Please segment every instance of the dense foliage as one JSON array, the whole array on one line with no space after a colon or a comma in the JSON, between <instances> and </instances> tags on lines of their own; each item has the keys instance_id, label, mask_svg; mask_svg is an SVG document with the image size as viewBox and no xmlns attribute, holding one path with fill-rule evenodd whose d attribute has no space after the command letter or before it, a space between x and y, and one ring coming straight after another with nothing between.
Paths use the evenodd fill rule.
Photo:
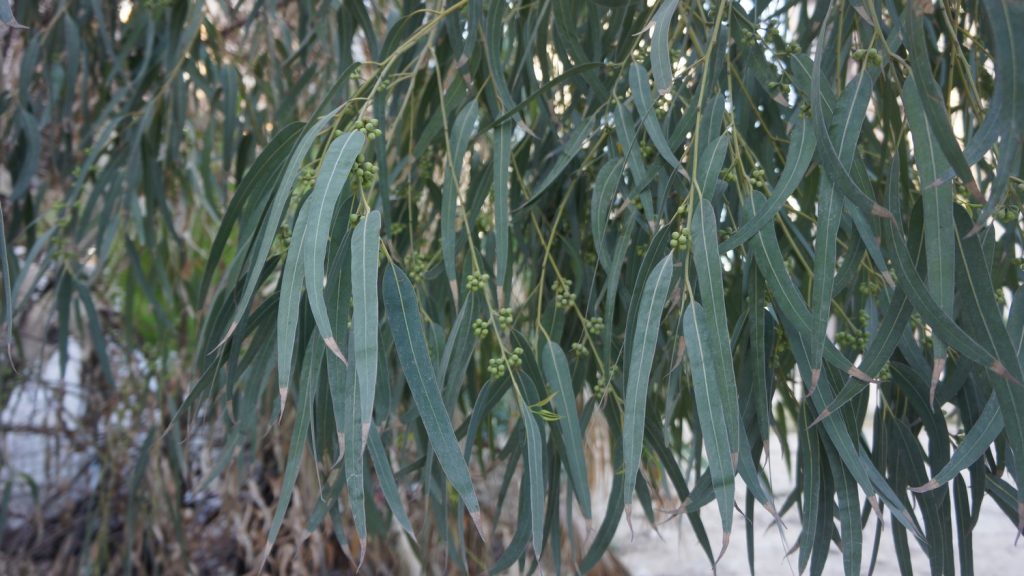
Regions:
<instances>
[{"instance_id":1,"label":"dense foliage","mask_svg":"<svg viewBox=\"0 0 1024 576\"><path fill-rule=\"evenodd\" d=\"M132 383L132 413L149 427L132 468L127 519L157 512L144 495L199 489L182 443L196 429L216 448L213 475L267 461L262 447L277 440L278 465L249 472L275 475L261 563L271 553L302 477L312 478L321 497L305 520L312 532L327 522L354 563L397 521L423 564L476 573L544 561L585 572L602 558L619 524L686 514L711 563L728 544L737 503L748 515L799 512L797 567L820 573L833 543L840 547L846 574L867 571L865 525L886 522L902 570L910 571L910 547L925 549L933 574L972 571L972 532L985 497L994 500L1019 530L1024 520L1024 477L1013 456L1024 454L1024 327L1021 144L1024 131L1024 6L1017 0L874 2L632 0L181 2L15 2L0 1L0 157L11 178L1 184L5 327L11 359L1 400L28 377L51 345L67 363L69 341L88 342L94 367L87 385L109 390ZM776 496L765 472L765 451L773 435L798 480L794 492ZM719 512L726 540L710 543L698 511L708 505ZM610 430L604 469L586 436L599 424ZM502 509L515 525L513 537L490 548ZM163 538L142 525L130 554ZM591 493L592 478L613 474L610 494ZM573 516L595 521L591 533L570 535ZM160 460L174 472L146 472Z\"/></svg>"}]
</instances>

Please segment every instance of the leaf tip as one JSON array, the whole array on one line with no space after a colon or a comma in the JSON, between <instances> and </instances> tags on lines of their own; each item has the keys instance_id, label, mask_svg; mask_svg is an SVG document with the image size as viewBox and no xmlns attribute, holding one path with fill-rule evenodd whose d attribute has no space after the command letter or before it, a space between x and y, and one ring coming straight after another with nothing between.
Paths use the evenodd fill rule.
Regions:
<instances>
[{"instance_id":1,"label":"leaf tip","mask_svg":"<svg viewBox=\"0 0 1024 576\"><path fill-rule=\"evenodd\" d=\"M871 213L872 215L878 217L888 220L895 223L896 221L894 215L887 209L881 205L877 203L872 205Z\"/></svg>"},{"instance_id":2,"label":"leaf tip","mask_svg":"<svg viewBox=\"0 0 1024 576\"><path fill-rule=\"evenodd\" d=\"M287 386L281 386L279 389L279 397L281 409L279 416L279 421L283 414L289 392Z\"/></svg>"},{"instance_id":3,"label":"leaf tip","mask_svg":"<svg viewBox=\"0 0 1024 576\"><path fill-rule=\"evenodd\" d=\"M324 339L326 347L340 359L345 366L348 366L348 362L346 357L342 352L336 340L333 336L330 336Z\"/></svg>"},{"instance_id":4,"label":"leaf tip","mask_svg":"<svg viewBox=\"0 0 1024 576\"><path fill-rule=\"evenodd\" d=\"M933 478L923 485L915 487L910 487L910 491L917 493L924 493L938 488L941 485Z\"/></svg>"},{"instance_id":5,"label":"leaf tip","mask_svg":"<svg viewBox=\"0 0 1024 576\"><path fill-rule=\"evenodd\" d=\"M818 417L817 417L808 425L808 429L812 428L821 422L832 414L831 410L826 406L821 412Z\"/></svg>"},{"instance_id":6,"label":"leaf tip","mask_svg":"<svg viewBox=\"0 0 1024 576\"><path fill-rule=\"evenodd\" d=\"M470 516L479 535L482 541L486 542L486 538L484 534L482 514L479 510L475 510L470 512Z\"/></svg>"},{"instance_id":7,"label":"leaf tip","mask_svg":"<svg viewBox=\"0 0 1024 576\"><path fill-rule=\"evenodd\" d=\"M716 569L719 562L720 562L729 546L731 538L731 531L724 531L722 539L722 546L720 551L714 562Z\"/></svg>"},{"instance_id":8,"label":"leaf tip","mask_svg":"<svg viewBox=\"0 0 1024 576\"><path fill-rule=\"evenodd\" d=\"M872 495L868 497L869 503L876 516L880 519L882 519L883 515L878 499L876 495Z\"/></svg>"},{"instance_id":9,"label":"leaf tip","mask_svg":"<svg viewBox=\"0 0 1024 576\"><path fill-rule=\"evenodd\" d=\"M225 335L222 339L214 348L210 353L211 355L224 346L227 342L232 336L238 326L239 322L237 320L232 322L227 331Z\"/></svg>"},{"instance_id":10,"label":"leaf tip","mask_svg":"<svg viewBox=\"0 0 1024 576\"><path fill-rule=\"evenodd\" d=\"M1006 379L1015 384L1020 384L1020 382L1008 372L1005 366L999 359L995 359L989 367L994 373L1005 379Z\"/></svg>"},{"instance_id":11,"label":"leaf tip","mask_svg":"<svg viewBox=\"0 0 1024 576\"><path fill-rule=\"evenodd\" d=\"M365 559L366 547L366 536L362 535L359 535L359 543L360 547L358 565L357 563L356 571L357 575L360 571Z\"/></svg>"},{"instance_id":12,"label":"leaf tip","mask_svg":"<svg viewBox=\"0 0 1024 576\"><path fill-rule=\"evenodd\" d=\"M862 381L869 383L877 383L881 382L877 379L872 377L868 374L856 366L852 366L847 370L847 374Z\"/></svg>"}]
</instances>

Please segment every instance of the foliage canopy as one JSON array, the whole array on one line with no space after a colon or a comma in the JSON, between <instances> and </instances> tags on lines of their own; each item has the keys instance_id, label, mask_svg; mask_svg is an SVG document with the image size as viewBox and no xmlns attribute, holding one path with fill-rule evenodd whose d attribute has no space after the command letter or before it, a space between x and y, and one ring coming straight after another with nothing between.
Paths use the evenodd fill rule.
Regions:
<instances>
[{"instance_id":1,"label":"foliage canopy","mask_svg":"<svg viewBox=\"0 0 1024 576\"><path fill-rule=\"evenodd\" d=\"M748 516L799 510L798 569L820 573L832 542L840 543L846 574L864 571L864 525L888 520L901 568L908 571L911 545L925 549L933 574L971 571L971 533L984 498L993 499L1019 530L1024 522L1024 477L1013 456L1024 454L1024 327L1021 145L1024 123L1024 4L1015 0L876 2L629 0L188 2L16 2L0 1L0 19L29 29L1 28L0 155L11 179L2 196L4 317L12 359L30 378L37 347L19 334L30 319L53 318L62 367L72 338L89 342L96 361L95 382L120 383L126 355L143 354L145 376L160 382L147 446L188 467L161 438L181 439L201 419L220 432L218 470L252 461L268 427L291 426L264 556L271 552L302 470L323 483L309 529L324 521L356 531L360 552L395 519L427 564L440 549L458 570L497 571L542 557L586 571L600 560L621 520L661 522L666 498L691 524L711 562L728 543L741 477ZM590 492L597 465L585 436L600 421L610 429L611 494ZM774 435L798 480L795 490L777 501L765 470L765 449ZM496 555L476 544L490 537L504 506L517 528ZM567 514L597 519L594 531L562 550ZM726 541L709 543L698 509L718 509ZM481 498L489 473L504 471L498 500ZM511 483L523 495L517 508L503 497Z\"/></svg>"}]
</instances>

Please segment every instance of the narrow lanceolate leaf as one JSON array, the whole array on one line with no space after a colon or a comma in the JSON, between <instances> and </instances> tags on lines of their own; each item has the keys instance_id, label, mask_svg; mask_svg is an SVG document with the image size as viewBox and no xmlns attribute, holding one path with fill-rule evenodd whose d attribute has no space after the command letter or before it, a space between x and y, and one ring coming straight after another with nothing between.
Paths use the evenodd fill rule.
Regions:
<instances>
[{"instance_id":1,"label":"narrow lanceolate leaf","mask_svg":"<svg viewBox=\"0 0 1024 576\"><path fill-rule=\"evenodd\" d=\"M309 246L304 249L303 259L305 282L311 309L319 331L328 349L347 362L334 337L324 296L325 260L330 227L334 212L349 174L356 159L365 142L365 137L360 131L344 132L332 141L324 155L314 189L306 203L309 207L307 227Z\"/></svg>"},{"instance_id":2,"label":"narrow lanceolate leaf","mask_svg":"<svg viewBox=\"0 0 1024 576\"><path fill-rule=\"evenodd\" d=\"M902 20L907 49L910 55L908 59L912 72L911 76L920 96L918 102L926 115L932 137L959 178L976 189L977 185L962 151L957 143L945 104L943 92L936 82L931 66L924 28L923 11L925 6L931 8L930 4L912 2L904 10ZM936 179L923 184L922 188L930 188L940 181ZM904 102L909 114L909 104Z\"/></svg>"},{"instance_id":3,"label":"narrow lanceolate leaf","mask_svg":"<svg viewBox=\"0 0 1024 576\"><path fill-rule=\"evenodd\" d=\"M415 541L415 535L409 519L404 509L391 465L379 433L375 426L371 426L368 445L368 450L378 477L384 498L399 524L408 535Z\"/></svg>"},{"instance_id":4,"label":"narrow lanceolate leaf","mask_svg":"<svg viewBox=\"0 0 1024 576\"><path fill-rule=\"evenodd\" d=\"M822 497L824 480L823 473L825 469L824 457L818 430L806 425L809 407L806 403L801 407L799 427L799 470L802 487L801 492L803 506L802 515L803 529L799 539L798 571L803 573L811 556L812 551L819 547L823 539L827 547L828 535L819 520L821 510L825 504Z\"/></svg>"},{"instance_id":5,"label":"narrow lanceolate leaf","mask_svg":"<svg viewBox=\"0 0 1024 576\"><path fill-rule=\"evenodd\" d=\"M379 211L373 210L356 226L351 243L351 269L353 312L354 360L360 400L359 420L361 424L362 450L366 443L372 418L377 378L378 356L378 297L377 286L381 217Z\"/></svg>"},{"instance_id":6,"label":"narrow lanceolate leaf","mask_svg":"<svg viewBox=\"0 0 1024 576\"><path fill-rule=\"evenodd\" d=\"M909 78L904 84L902 95L914 143L914 153L919 172L924 209L924 237L927 266L927 285L932 296L943 312L952 317L954 308L955 249L953 213L954 201L954 188L951 181L933 185L949 168L949 164L939 147L929 118L925 113L921 98L913 80ZM934 361L931 384L933 401L936 387L946 361L946 346L937 335L933 340Z\"/></svg>"},{"instance_id":7,"label":"narrow lanceolate leaf","mask_svg":"<svg viewBox=\"0 0 1024 576\"><path fill-rule=\"evenodd\" d=\"M509 186L509 176L512 142L512 122L505 122L496 127L494 131L493 150L493 170L495 237L497 245L496 254L496 281L499 286L504 286L508 270L510 213Z\"/></svg>"},{"instance_id":8,"label":"narrow lanceolate leaf","mask_svg":"<svg viewBox=\"0 0 1024 576\"><path fill-rule=\"evenodd\" d=\"M837 257L836 240L843 213L843 202L832 181L821 181L818 203L817 236L814 257L814 272L811 305L813 320L813 330L809 352L812 374L811 389L815 388L821 368L822 356L827 340L826 330L831 311L832 292ZM878 74L876 67L855 76L847 86L832 117L832 126L829 132L823 132L824 121L815 121L818 140L828 140L830 145L835 144L841 163L852 164L873 86Z\"/></svg>"},{"instance_id":9,"label":"narrow lanceolate leaf","mask_svg":"<svg viewBox=\"0 0 1024 576\"><path fill-rule=\"evenodd\" d=\"M837 498L837 505L836 514L840 523L840 536L843 544L842 548L844 572L848 576L857 576L861 574L861 561L863 541L863 533L860 514L860 503L857 485L849 471L842 463L838 453L828 443L824 444Z\"/></svg>"},{"instance_id":10,"label":"narrow lanceolate leaf","mask_svg":"<svg viewBox=\"0 0 1024 576\"><path fill-rule=\"evenodd\" d=\"M555 341L550 341L545 344L542 354L542 364L544 375L555 394L554 403L559 418L558 423L566 452L565 456L567 468L578 503L585 518L591 518L591 508L587 469L583 446L583 436L576 407L576 401L567 359L561 347Z\"/></svg>"},{"instance_id":11,"label":"narrow lanceolate leaf","mask_svg":"<svg viewBox=\"0 0 1024 576\"><path fill-rule=\"evenodd\" d=\"M458 186L462 171L463 157L468 147L479 116L479 109L475 100L470 100L457 116L446 140L448 150L441 211L442 251L446 274L449 281L456 279L456 263L455 259L456 241Z\"/></svg>"},{"instance_id":12,"label":"narrow lanceolate leaf","mask_svg":"<svg viewBox=\"0 0 1024 576\"><path fill-rule=\"evenodd\" d=\"M661 4L652 19L654 30L652 35L651 62L654 78L655 87L659 94L665 94L671 89L673 73L673 69L669 48L669 38L671 22L678 6L678 0L665 0Z\"/></svg>"},{"instance_id":13,"label":"narrow lanceolate leaf","mask_svg":"<svg viewBox=\"0 0 1024 576\"><path fill-rule=\"evenodd\" d=\"M722 270L717 241L718 236L717 223L712 205L707 199L702 199L691 222L692 232L692 254L700 291L700 299L707 316L708 341L709 352L715 366L715 393L719 395L724 417L723 421L729 441L728 445L734 469L740 444L739 436L742 432L740 427L738 397L725 304Z\"/></svg>"},{"instance_id":14,"label":"narrow lanceolate leaf","mask_svg":"<svg viewBox=\"0 0 1024 576\"><path fill-rule=\"evenodd\" d=\"M818 155L824 170L837 189L849 200L866 213L876 216L891 218L889 211L880 205L863 190L853 178L848 167L843 162L831 139L823 136L828 133L827 121L831 119L824 107L822 91L823 91L822 62L826 48L826 42L819 42L816 57L813 66L811 82L811 99L812 113L818 139ZM878 76L877 67L871 67L862 74ZM824 34L828 34L827 27ZM832 12L831 6L828 13Z\"/></svg>"},{"instance_id":15,"label":"narrow lanceolate leaf","mask_svg":"<svg viewBox=\"0 0 1024 576\"><path fill-rule=\"evenodd\" d=\"M745 222L727 239L720 246L720 252L725 253L742 245L762 228L772 222L775 216L784 206L789 198L801 182L813 158L817 140L813 127L807 119L800 119L793 130L782 174L774 188L770 188L771 195L767 203L752 220Z\"/></svg>"},{"instance_id":16,"label":"narrow lanceolate leaf","mask_svg":"<svg viewBox=\"0 0 1024 576\"><path fill-rule=\"evenodd\" d=\"M365 446L361 444L360 414L360 388L356 382L357 375L353 365L346 367L343 390L346 396L347 413L344 427L345 431L345 447L344 470L349 499L349 503L360 544L358 566L362 565L365 557L366 539L367 535L366 500L364 478L364 465L363 450Z\"/></svg>"},{"instance_id":17,"label":"narrow lanceolate leaf","mask_svg":"<svg viewBox=\"0 0 1024 576\"><path fill-rule=\"evenodd\" d=\"M665 306L672 277L672 255L668 254L654 267L646 279L638 306L636 323L630 356L624 411L623 451L624 475L624 492L627 505L627 521L629 521L630 503L636 483L636 477L639 470L643 444L645 415L650 375L657 343L662 312Z\"/></svg>"},{"instance_id":18,"label":"narrow lanceolate leaf","mask_svg":"<svg viewBox=\"0 0 1024 576\"><path fill-rule=\"evenodd\" d=\"M632 180L636 182L645 182L647 171L641 155L637 129L625 102L620 102L615 107L613 113L614 125L616 136Z\"/></svg>"},{"instance_id":19,"label":"narrow lanceolate leaf","mask_svg":"<svg viewBox=\"0 0 1024 576\"><path fill-rule=\"evenodd\" d=\"M301 259L307 245L305 241L308 228L308 201L300 209L295 221L294 231L281 279L280 297L278 302L277 333L278 380L282 411L291 381L296 336L302 300L303 280Z\"/></svg>"},{"instance_id":20,"label":"narrow lanceolate leaf","mask_svg":"<svg viewBox=\"0 0 1024 576\"><path fill-rule=\"evenodd\" d=\"M956 516L956 520L958 547L958 556L961 576L974 576L973 543L973 528L966 484L962 477L957 476L954 485L954 505Z\"/></svg>"},{"instance_id":21,"label":"narrow lanceolate leaf","mask_svg":"<svg viewBox=\"0 0 1024 576\"><path fill-rule=\"evenodd\" d=\"M869 343L863 354L861 366L868 374L877 374L895 350L912 314L912 307L909 300L899 287L892 294L889 306L877 328L871 332ZM843 406L866 389L869 384L865 381L849 378L845 385L827 407L821 411L812 425L836 412Z\"/></svg>"},{"instance_id":22,"label":"narrow lanceolate leaf","mask_svg":"<svg viewBox=\"0 0 1024 576\"><path fill-rule=\"evenodd\" d=\"M665 161L674 168L681 168L681 164L669 144L664 134L655 111L655 101L650 89L647 70L638 63L633 63L629 70L629 82L639 115L650 140Z\"/></svg>"},{"instance_id":23,"label":"narrow lanceolate leaf","mask_svg":"<svg viewBox=\"0 0 1024 576\"><path fill-rule=\"evenodd\" d=\"M1004 428L1004 420L1000 411L998 397L992 395L978 419L968 432L948 462L928 483L912 489L918 492L926 492L944 485L955 477L963 470L970 466L983 456Z\"/></svg>"},{"instance_id":24,"label":"narrow lanceolate leaf","mask_svg":"<svg viewBox=\"0 0 1024 576\"><path fill-rule=\"evenodd\" d=\"M583 148L584 142L591 136L595 118L589 117L576 126L564 144L554 165L534 187L532 196L525 202L516 208L516 212L522 210L536 203L542 196L561 176L570 163Z\"/></svg>"},{"instance_id":25,"label":"narrow lanceolate leaf","mask_svg":"<svg viewBox=\"0 0 1024 576\"><path fill-rule=\"evenodd\" d=\"M597 254L602 265L607 270L611 263L611 256L606 245L605 237L608 226L608 214L611 203L617 191L623 175L624 167L624 160L616 159L605 164L598 173L595 181L593 194L590 205L590 225Z\"/></svg>"},{"instance_id":26,"label":"narrow lanceolate leaf","mask_svg":"<svg viewBox=\"0 0 1024 576\"><path fill-rule=\"evenodd\" d=\"M723 134L710 142L708 146L700 150L700 155L695 176L698 193L703 198L710 200L714 194L720 172L725 161L731 137L727 134Z\"/></svg>"},{"instance_id":27,"label":"narrow lanceolate leaf","mask_svg":"<svg viewBox=\"0 0 1024 576\"><path fill-rule=\"evenodd\" d=\"M324 349L319 339L311 338L307 345L300 378L297 387L298 391L296 407L297 414L290 439L284 473L278 497L276 510L271 522L266 545L261 556L260 567L264 566L283 523L294 489L305 450L312 413L313 398L320 378Z\"/></svg>"},{"instance_id":28,"label":"narrow lanceolate leaf","mask_svg":"<svg viewBox=\"0 0 1024 576\"><path fill-rule=\"evenodd\" d=\"M703 309L699 303L691 302L684 314L684 333L695 397L695 404L709 463L714 490L723 526L723 552L728 546L732 525L732 510L735 499L734 460L726 424L727 417L720 386L710 339L710 328Z\"/></svg>"},{"instance_id":29,"label":"narrow lanceolate leaf","mask_svg":"<svg viewBox=\"0 0 1024 576\"><path fill-rule=\"evenodd\" d=\"M421 318L413 287L405 273L395 265L390 265L384 272L382 295L389 325L395 344L396 351L432 448L437 457L446 476L462 499L481 534L482 530L479 505L471 480L467 465L460 452L451 421L445 408L428 351Z\"/></svg>"},{"instance_id":30,"label":"narrow lanceolate leaf","mask_svg":"<svg viewBox=\"0 0 1024 576\"><path fill-rule=\"evenodd\" d=\"M525 426L526 436L526 470L529 477L528 497L530 501L530 521L533 547L535 556L539 558L542 551L544 536L544 505L545 495L543 461L543 438L536 417L525 399L523 394L519 393L517 397L518 410ZM523 387L533 384L525 382L529 377L522 373L519 377Z\"/></svg>"}]
</instances>

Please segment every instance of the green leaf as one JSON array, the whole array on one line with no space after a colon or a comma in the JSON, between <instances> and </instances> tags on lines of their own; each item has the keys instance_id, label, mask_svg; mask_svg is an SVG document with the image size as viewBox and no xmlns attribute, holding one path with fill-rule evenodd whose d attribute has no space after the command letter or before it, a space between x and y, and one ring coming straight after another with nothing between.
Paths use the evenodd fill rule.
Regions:
<instances>
[{"instance_id":1,"label":"green leaf","mask_svg":"<svg viewBox=\"0 0 1024 576\"><path fill-rule=\"evenodd\" d=\"M305 450L306 441L312 415L312 406L316 389L320 378L324 349L320 339L312 336L307 345L297 388L298 392L296 406L298 411L292 431L280 490L277 496L277 505L269 530L266 544L259 562L261 569L265 564L281 528L288 509L298 476L300 466Z\"/></svg>"},{"instance_id":2,"label":"green leaf","mask_svg":"<svg viewBox=\"0 0 1024 576\"><path fill-rule=\"evenodd\" d=\"M953 212L954 192L952 183L948 182L922 188L924 211L924 238L927 261L927 285L932 296L945 314L952 316L954 307L955 253ZM908 78L903 87L903 99L913 138L916 162L921 183L937 182L950 165L940 153L930 119L924 112L922 101L912 80ZM932 381L934 386L945 366L946 352L945 344L938 338L933 338L935 365L933 369Z\"/></svg>"},{"instance_id":3,"label":"green leaf","mask_svg":"<svg viewBox=\"0 0 1024 576\"><path fill-rule=\"evenodd\" d=\"M629 84L632 91L638 113L650 139L661 156L674 169L681 169L681 164L669 144L658 121L655 111L655 102L650 89L647 70L641 65L633 62L629 70Z\"/></svg>"},{"instance_id":4,"label":"green leaf","mask_svg":"<svg viewBox=\"0 0 1024 576\"><path fill-rule=\"evenodd\" d=\"M836 242L843 211L843 204L832 183L824 180L819 187L817 229L814 257L814 277L810 307L813 318L809 352L812 378L809 388L814 389L821 369L822 356L827 340L827 327L830 316L837 256ZM836 143L840 162L846 164L852 163L874 83L878 71L873 68L856 76L845 89L832 118L831 132L824 131L824 121L815 121L817 139L831 146Z\"/></svg>"},{"instance_id":5,"label":"green leaf","mask_svg":"<svg viewBox=\"0 0 1024 576\"><path fill-rule=\"evenodd\" d=\"M831 118L824 108L822 92L822 60L826 51L825 42L819 42L817 49L818 53L813 65L810 96L813 119L818 140L818 156L823 168L831 181L847 199L866 213L891 219L891 214L868 195L851 176L830 138L823 137L828 133L828 122ZM871 67L863 75L874 77L878 75L878 67ZM830 34L827 29L822 35ZM830 6L829 13L831 13L834 6Z\"/></svg>"},{"instance_id":6,"label":"green leaf","mask_svg":"<svg viewBox=\"0 0 1024 576\"><path fill-rule=\"evenodd\" d=\"M484 44L490 76L503 109L507 110L514 107L514 100L505 75L504 64L502 60L503 18L505 7L503 3L487 2L488 9L486 19L486 38Z\"/></svg>"},{"instance_id":7,"label":"green leaf","mask_svg":"<svg viewBox=\"0 0 1024 576\"><path fill-rule=\"evenodd\" d=\"M604 519L594 536L586 553L579 564L579 571L585 574L591 571L600 560L611 543L622 516L625 503L623 487L625 476L616 473L613 477ZM608 424L609 434L612 444L611 452L612 456L612 469L617 470L622 465L621 452L617 446L623 437L620 425L622 418L622 413L617 410L614 403L607 403L604 410L605 419Z\"/></svg>"},{"instance_id":8,"label":"green leaf","mask_svg":"<svg viewBox=\"0 0 1024 576\"><path fill-rule=\"evenodd\" d=\"M447 158L441 212L442 251L446 274L449 281L456 280L456 264L455 259L458 186L462 172L463 156L469 145L479 117L479 109L475 100L470 100L457 116L453 124L450 136L446 132Z\"/></svg>"},{"instance_id":9,"label":"green leaf","mask_svg":"<svg viewBox=\"0 0 1024 576\"><path fill-rule=\"evenodd\" d=\"M337 356L347 362L334 336L324 296L325 258L331 223L337 205L352 167L365 142L365 137L360 131L345 132L332 140L324 155L314 188L304 206L309 206L307 220L309 246L303 248L303 267L307 294L316 324L327 348Z\"/></svg>"},{"instance_id":10,"label":"green leaf","mask_svg":"<svg viewBox=\"0 0 1024 576\"><path fill-rule=\"evenodd\" d=\"M771 195L768 202L753 219L745 222L728 238L718 247L723 254L740 246L773 220L775 216L785 205L788 199L801 183L813 158L817 140L813 128L806 119L799 119L792 132L783 171L773 190L769 188Z\"/></svg>"},{"instance_id":11,"label":"green leaf","mask_svg":"<svg viewBox=\"0 0 1024 576\"><path fill-rule=\"evenodd\" d=\"M481 130L485 132L513 117L522 111L525 107L547 91L555 86L565 83L576 76L597 69L601 68L605 65L595 62L591 62L578 65L567 70L562 74L549 80L543 84L523 100L493 120L490 125Z\"/></svg>"},{"instance_id":12,"label":"green leaf","mask_svg":"<svg viewBox=\"0 0 1024 576\"><path fill-rule=\"evenodd\" d=\"M701 199L691 223L693 232L692 243L692 255L700 290L700 301L708 316L708 348L715 367L715 392L719 397L723 412L722 422L725 428L734 472L740 445L739 436L742 432L740 426L738 396L725 303L721 261L719 256L717 222L711 203L706 199Z\"/></svg>"},{"instance_id":13,"label":"green leaf","mask_svg":"<svg viewBox=\"0 0 1024 576\"><path fill-rule=\"evenodd\" d=\"M860 512L860 504L857 486L848 469L843 465L837 453L827 442L824 446L836 493L837 501L836 514L839 519L844 571L847 576L856 576L861 574L861 561L863 542L863 533Z\"/></svg>"},{"instance_id":14,"label":"green leaf","mask_svg":"<svg viewBox=\"0 0 1024 576\"><path fill-rule=\"evenodd\" d=\"M517 393L517 402L520 416L525 426L526 434L526 471L529 477L528 495L530 502L530 523L532 530L532 544L535 556L539 559L543 550L544 528L544 507L545 493L543 459L544 454L543 445L543 438L536 417L524 397L525 389L522 393ZM523 384L524 388L533 386L526 382L529 378L525 373L521 373L518 377Z\"/></svg>"},{"instance_id":15,"label":"green leaf","mask_svg":"<svg viewBox=\"0 0 1024 576\"><path fill-rule=\"evenodd\" d=\"M282 410L286 401L292 377L292 364L301 309L303 289L302 259L307 248L306 238L309 230L308 224L310 204L306 202L300 209L295 221L294 232L288 252L281 278L280 298L278 302L277 330L278 381Z\"/></svg>"},{"instance_id":16,"label":"green leaf","mask_svg":"<svg viewBox=\"0 0 1024 576\"><path fill-rule=\"evenodd\" d=\"M595 180L594 190L590 205L590 222L596 251L603 266L608 267L611 263L605 239L608 226L608 213L611 203L619 189L624 169L624 162L619 158L603 165Z\"/></svg>"},{"instance_id":17,"label":"green leaf","mask_svg":"<svg viewBox=\"0 0 1024 576\"><path fill-rule=\"evenodd\" d=\"M360 544L360 553L357 566L362 567L365 556L367 529L366 497L364 487L364 463L363 450L365 446L364 438L368 436L368 432L363 432L360 425L360 413L361 399L355 366L350 364L345 370L345 376L343 380L343 391L346 401L345 428L344 471L348 493L349 503Z\"/></svg>"},{"instance_id":18,"label":"green leaf","mask_svg":"<svg viewBox=\"0 0 1024 576\"><path fill-rule=\"evenodd\" d=\"M709 146L701 150L697 170L695 175L698 195L702 198L710 200L714 194L720 172L725 161L731 139L728 134L722 134L711 142Z\"/></svg>"},{"instance_id":19,"label":"green leaf","mask_svg":"<svg viewBox=\"0 0 1024 576\"><path fill-rule=\"evenodd\" d=\"M482 530L479 504L470 477L468 468L460 453L450 418L444 406L427 348L421 319L412 284L402 270L392 264L385 269L382 292L383 299L390 329L401 366L408 382L413 399L427 433L432 449L436 455L446 476L462 499L481 534Z\"/></svg>"},{"instance_id":20,"label":"green leaf","mask_svg":"<svg viewBox=\"0 0 1024 576\"><path fill-rule=\"evenodd\" d=\"M710 327L705 317L704 310L700 304L692 302L684 313L684 329L691 376L694 382L695 404L710 467L713 486L721 518L723 530L722 553L728 547L732 528L732 510L735 499L735 458L730 443L726 406L721 393L721 379L717 372L717 368L712 348Z\"/></svg>"},{"instance_id":21,"label":"green leaf","mask_svg":"<svg viewBox=\"0 0 1024 576\"><path fill-rule=\"evenodd\" d=\"M656 88L660 95L670 92L673 75L671 58L669 48L669 38L672 19L676 12L678 5L678 0L665 0L660 5L652 18L654 29L651 40L651 64Z\"/></svg>"},{"instance_id":22,"label":"green leaf","mask_svg":"<svg viewBox=\"0 0 1024 576\"><path fill-rule=\"evenodd\" d=\"M953 167L957 175L966 183L976 186L973 175L961 150L955 139L948 112L945 107L944 95L935 80L931 68L923 23L923 10L920 5L908 4L904 10L901 20L909 56L908 60L912 71L911 77L921 97L916 100L922 105L933 141L938 144L944 156ZM922 173L923 188L931 188L938 184L938 180L925 181ZM904 93L906 96L908 84L904 84ZM910 103L904 102L910 114Z\"/></svg>"},{"instance_id":23,"label":"green leaf","mask_svg":"<svg viewBox=\"0 0 1024 576\"><path fill-rule=\"evenodd\" d=\"M552 185L559 180L565 170L576 156L583 148L584 142L590 137L594 122L594 118L587 118L577 125L567 139L559 154L555 163L539 182L534 184L531 197L513 211L519 212L535 204Z\"/></svg>"},{"instance_id":24,"label":"green leaf","mask_svg":"<svg viewBox=\"0 0 1024 576\"><path fill-rule=\"evenodd\" d=\"M504 286L509 269L509 230L510 224L509 175L511 158L512 138L512 125L509 121L496 127L494 131L493 141L494 155L493 165L494 193L494 220L496 244L496 281L499 286Z\"/></svg>"},{"instance_id":25,"label":"green leaf","mask_svg":"<svg viewBox=\"0 0 1024 576\"><path fill-rule=\"evenodd\" d=\"M379 254L379 241L381 222L380 212L373 210L357 226L352 236L351 249L351 267L353 310L354 361L360 400L359 421L361 425L361 438L360 455L365 447L371 425L377 379L378 355L378 300L377 285Z\"/></svg>"},{"instance_id":26,"label":"green leaf","mask_svg":"<svg viewBox=\"0 0 1024 576\"><path fill-rule=\"evenodd\" d=\"M869 374L878 374L897 347L901 337L911 317L913 309L908 299L901 289L897 288L893 293L888 307L879 325L871 331L869 343L862 356L861 367ZM836 412L843 406L866 389L868 385L866 381L848 378L846 383L830 404L822 411L812 425Z\"/></svg>"},{"instance_id":27,"label":"green leaf","mask_svg":"<svg viewBox=\"0 0 1024 576\"><path fill-rule=\"evenodd\" d=\"M662 259L647 276L639 303L635 330L631 348L624 411L623 455L627 518L629 520L631 501L641 460L648 391L655 350L657 343L662 312L665 306L672 277L673 260L671 253Z\"/></svg>"},{"instance_id":28,"label":"green leaf","mask_svg":"<svg viewBox=\"0 0 1024 576\"><path fill-rule=\"evenodd\" d=\"M962 477L957 476L954 483L954 505L956 513L956 522L960 573L964 576L973 576L974 572L972 523L966 485Z\"/></svg>"},{"instance_id":29,"label":"green leaf","mask_svg":"<svg viewBox=\"0 0 1024 576\"><path fill-rule=\"evenodd\" d=\"M913 489L918 492L925 492L938 488L958 476L961 471L967 468L983 457L996 438L1001 434L1004 428L1004 420L999 408L999 403L996 395L992 395L978 419L969 430L948 462L928 483Z\"/></svg>"},{"instance_id":30,"label":"green leaf","mask_svg":"<svg viewBox=\"0 0 1024 576\"><path fill-rule=\"evenodd\" d=\"M554 403L559 419L558 423L565 450L566 465L577 501L585 518L591 518L590 493L587 468L583 447L583 435L576 408L576 399L573 390L568 361L561 347L555 341L547 341L542 352L542 363L544 375L554 391Z\"/></svg>"}]
</instances>

